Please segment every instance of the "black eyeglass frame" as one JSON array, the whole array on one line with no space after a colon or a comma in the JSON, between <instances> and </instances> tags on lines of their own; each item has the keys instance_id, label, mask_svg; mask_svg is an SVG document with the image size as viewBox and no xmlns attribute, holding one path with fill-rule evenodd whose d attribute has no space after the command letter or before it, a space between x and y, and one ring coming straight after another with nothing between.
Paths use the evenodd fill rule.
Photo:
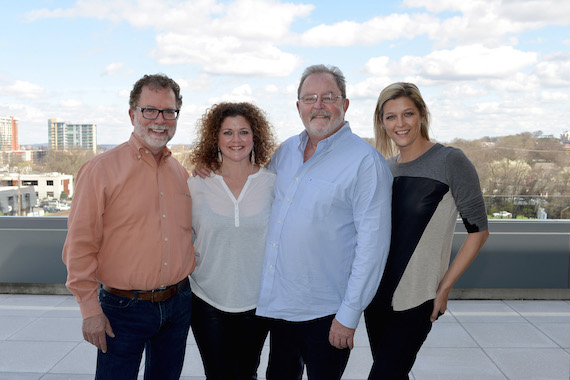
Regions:
<instances>
[{"instance_id":1,"label":"black eyeglass frame","mask_svg":"<svg viewBox=\"0 0 570 380\"><path fill-rule=\"evenodd\" d=\"M139 106L134 107L138 110L140 110L143 117L144 118L148 120L153 120L157 119L161 112L164 119L165 120L177 120L179 116L180 110L178 109L157 109L152 107L148 107L144 108ZM153 111L157 111L156 115L154 118L145 116L145 111L148 111L146 110ZM174 111L176 117L172 118L167 118L164 112L167 111Z\"/></svg>"}]
</instances>

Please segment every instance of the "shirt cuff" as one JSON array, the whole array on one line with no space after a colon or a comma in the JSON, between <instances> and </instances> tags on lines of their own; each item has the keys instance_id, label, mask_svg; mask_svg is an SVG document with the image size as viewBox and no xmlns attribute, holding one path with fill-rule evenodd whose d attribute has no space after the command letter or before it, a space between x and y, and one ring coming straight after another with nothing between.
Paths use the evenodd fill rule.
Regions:
<instances>
[{"instance_id":1,"label":"shirt cuff","mask_svg":"<svg viewBox=\"0 0 570 380\"><path fill-rule=\"evenodd\" d=\"M101 306L98 299L97 298L93 298L85 301L79 304L80 311L83 319L86 319L103 313Z\"/></svg>"},{"instance_id":2,"label":"shirt cuff","mask_svg":"<svg viewBox=\"0 0 570 380\"><path fill-rule=\"evenodd\" d=\"M352 309L344 304L342 304L337 313L335 317L339 323L346 327L355 329L358 325L362 312L361 310L356 310Z\"/></svg>"}]
</instances>

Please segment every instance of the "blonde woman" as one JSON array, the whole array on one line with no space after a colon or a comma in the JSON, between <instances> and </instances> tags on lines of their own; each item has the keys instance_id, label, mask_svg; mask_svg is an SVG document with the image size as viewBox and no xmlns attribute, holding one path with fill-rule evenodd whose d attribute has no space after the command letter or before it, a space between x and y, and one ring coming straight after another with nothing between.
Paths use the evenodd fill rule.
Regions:
<instances>
[{"instance_id":1,"label":"blonde woman","mask_svg":"<svg viewBox=\"0 0 570 380\"><path fill-rule=\"evenodd\" d=\"M391 246L385 270L377 294L365 312L365 319L374 362L369 379L407 379L418 352L436 319L446 311L449 293L453 285L474 259L488 237L487 216L477 174L473 165L460 150L432 142L429 137L429 111L418 89L414 84L401 82L389 85L379 95L374 117L374 124L377 147L385 157L391 157L388 162L394 178L392 201L392 225ZM454 261L449 265L451 245L458 212L461 216L468 234Z\"/></svg>"}]
</instances>

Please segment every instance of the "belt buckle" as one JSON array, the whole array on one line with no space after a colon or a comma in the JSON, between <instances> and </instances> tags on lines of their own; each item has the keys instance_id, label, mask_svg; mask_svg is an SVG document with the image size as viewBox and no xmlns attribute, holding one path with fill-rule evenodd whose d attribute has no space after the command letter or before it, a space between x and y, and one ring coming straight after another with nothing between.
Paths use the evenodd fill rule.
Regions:
<instances>
[{"instance_id":1,"label":"belt buckle","mask_svg":"<svg viewBox=\"0 0 570 380\"><path fill-rule=\"evenodd\" d=\"M155 295L157 295L157 296L169 288L169 286L165 286L163 287L162 287L154 289L151 290L151 302L161 302L159 301L155 301Z\"/></svg>"}]
</instances>

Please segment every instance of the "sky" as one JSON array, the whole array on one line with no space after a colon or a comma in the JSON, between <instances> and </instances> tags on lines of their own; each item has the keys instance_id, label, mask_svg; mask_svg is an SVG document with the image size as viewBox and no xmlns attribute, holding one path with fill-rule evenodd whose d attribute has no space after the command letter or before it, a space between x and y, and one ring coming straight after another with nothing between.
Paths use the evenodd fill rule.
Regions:
<instances>
[{"instance_id":1,"label":"sky","mask_svg":"<svg viewBox=\"0 0 570 380\"><path fill-rule=\"evenodd\" d=\"M298 81L304 69L313 64L335 65L341 69L347 79L347 96L350 102L346 115L353 131L363 137L373 137L373 113L380 90L393 82L404 81L417 84L431 112L431 136L439 142L450 142L457 138L468 140L537 131L557 137L570 128L570 0L377 0L364 1L192 0L188 1L128 0L69 1L61 0L3 1L0 29L0 117L15 116L19 121L19 141L20 145L48 143L48 119L53 118L72 123L93 123L97 125L98 144L118 144L128 139L133 129L128 116L128 97L134 83L145 74L163 73L173 78L181 87L183 104L173 144L190 144L195 140L195 123L210 106L223 101L249 101L265 110L280 142L304 129L296 108Z\"/></svg>"}]
</instances>

